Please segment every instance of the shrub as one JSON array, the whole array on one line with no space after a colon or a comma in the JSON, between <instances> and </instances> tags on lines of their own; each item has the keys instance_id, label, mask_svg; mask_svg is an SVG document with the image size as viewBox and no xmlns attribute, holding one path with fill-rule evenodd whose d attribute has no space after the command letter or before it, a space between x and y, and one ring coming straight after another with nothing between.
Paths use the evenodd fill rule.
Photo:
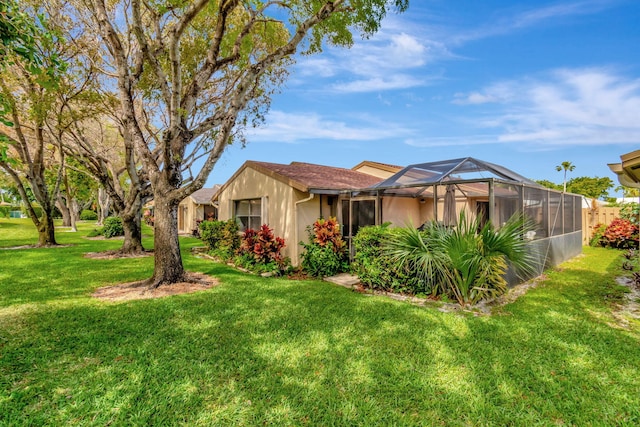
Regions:
<instances>
[{"instance_id":1,"label":"shrub","mask_svg":"<svg viewBox=\"0 0 640 427\"><path fill-rule=\"evenodd\" d=\"M334 275L348 270L348 261L347 246L340 233L340 227L335 217L331 217L328 219L318 219L312 226L307 228L308 238L308 243L301 243L305 250L302 256L301 266L306 273L314 277L325 277Z\"/></svg>"},{"instance_id":2,"label":"shrub","mask_svg":"<svg viewBox=\"0 0 640 427\"><path fill-rule=\"evenodd\" d=\"M35 205L32 205L33 209L35 213L38 218L42 218L43 213L43 209L39 206ZM22 213L28 217L29 217L29 213L26 207L23 206L21 209Z\"/></svg>"},{"instance_id":3,"label":"shrub","mask_svg":"<svg viewBox=\"0 0 640 427\"><path fill-rule=\"evenodd\" d=\"M305 252L302 256L301 268L310 276L315 277L325 277L332 276L338 273L348 270L348 263L345 257L337 256L332 243L329 243L323 247L319 245L305 245Z\"/></svg>"},{"instance_id":4,"label":"shrub","mask_svg":"<svg viewBox=\"0 0 640 427\"><path fill-rule=\"evenodd\" d=\"M638 227L630 221L628 219L616 218L608 225L597 242L600 246L621 249L638 248Z\"/></svg>"},{"instance_id":5,"label":"shrub","mask_svg":"<svg viewBox=\"0 0 640 427\"><path fill-rule=\"evenodd\" d=\"M393 235L398 234L399 229L390 228L388 223L377 226L369 226L360 228L353 241L355 252L354 259L351 265L351 269L359 278L364 285L372 289L403 293L416 294L431 293L426 282L419 279L416 271L407 266L399 267L383 249L384 242L390 239Z\"/></svg>"},{"instance_id":6,"label":"shrub","mask_svg":"<svg viewBox=\"0 0 640 427\"><path fill-rule=\"evenodd\" d=\"M87 237L96 237L102 235L103 231L102 227L97 229L94 229L87 234Z\"/></svg>"},{"instance_id":7,"label":"shrub","mask_svg":"<svg viewBox=\"0 0 640 427\"><path fill-rule=\"evenodd\" d=\"M107 217L104 221L103 229L102 230L102 234L105 238L109 238L117 236L121 236L124 235L124 231L121 218L117 217Z\"/></svg>"},{"instance_id":8,"label":"shrub","mask_svg":"<svg viewBox=\"0 0 640 427\"><path fill-rule=\"evenodd\" d=\"M10 206L0 206L0 217L7 218L11 217L10 216L10 212L14 209Z\"/></svg>"},{"instance_id":9,"label":"shrub","mask_svg":"<svg viewBox=\"0 0 640 427\"><path fill-rule=\"evenodd\" d=\"M199 226L200 234L200 238L208 247L212 254L224 260L229 260L235 255L240 246L240 239L238 226L234 218L227 221L202 221Z\"/></svg>"},{"instance_id":10,"label":"shrub","mask_svg":"<svg viewBox=\"0 0 640 427\"><path fill-rule=\"evenodd\" d=\"M260 272L267 271L282 273L288 268L289 262L282 254L282 250L285 246L285 241L280 237L275 237L272 230L264 223L259 230L247 229L242 236L238 253L242 266L249 269Z\"/></svg>"},{"instance_id":11,"label":"shrub","mask_svg":"<svg viewBox=\"0 0 640 427\"><path fill-rule=\"evenodd\" d=\"M399 266L415 270L420 278L430 284L431 288L456 300L460 305L473 304L483 299L496 297L507 291L507 283L505 277L509 261L517 269L526 273L534 270L536 266L527 250L526 244L522 236L534 227L533 222L520 215L514 215L497 231L490 222L481 226L480 217L467 220L463 211L457 227L451 228L432 222L426 224L424 232L409 228L401 229L400 233L385 243L385 251Z\"/></svg>"},{"instance_id":12,"label":"shrub","mask_svg":"<svg viewBox=\"0 0 640 427\"><path fill-rule=\"evenodd\" d=\"M96 212L92 210L82 210L80 214L80 220L93 221L97 220L98 216Z\"/></svg>"},{"instance_id":13,"label":"shrub","mask_svg":"<svg viewBox=\"0 0 640 427\"><path fill-rule=\"evenodd\" d=\"M593 233L591 238L589 244L594 247L599 246L603 246L601 241L603 238L607 227L605 224L599 223L598 222L593 229Z\"/></svg>"},{"instance_id":14,"label":"shrub","mask_svg":"<svg viewBox=\"0 0 640 427\"><path fill-rule=\"evenodd\" d=\"M619 214L621 219L625 219L628 220L634 224L637 224L640 219L640 206L637 202L627 203L623 204L620 210Z\"/></svg>"},{"instance_id":15,"label":"shrub","mask_svg":"<svg viewBox=\"0 0 640 427\"><path fill-rule=\"evenodd\" d=\"M222 232L224 225L224 221L202 221L199 226L200 234L200 238L207 246L211 250L217 248L222 237Z\"/></svg>"}]
</instances>

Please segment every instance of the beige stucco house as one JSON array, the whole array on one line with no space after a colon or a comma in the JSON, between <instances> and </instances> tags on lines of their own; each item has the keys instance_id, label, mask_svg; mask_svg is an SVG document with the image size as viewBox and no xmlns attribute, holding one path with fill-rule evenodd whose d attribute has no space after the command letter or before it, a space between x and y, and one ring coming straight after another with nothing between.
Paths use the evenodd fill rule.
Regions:
<instances>
[{"instance_id":1,"label":"beige stucco house","mask_svg":"<svg viewBox=\"0 0 640 427\"><path fill-rule=\"evenodd\" d=\"M371 186L399 171L402 167L373 162L363 162L352 169L348 169L297 162L289 164L281 164L253 161L247 161L220 189L214 197L214 202L218 209L218 219L223 220L235 218L243 229L250 228L256 229L263 224L268 224L274 231L275 235L284 238L286 245L284 255L290 257L294 265L299 264L302 248L298 243L307 240L306 228L319 218L337 217L342 224L344 214L349 212L349 193L354 190Z\"/></svg>"},{"instance_id":2,"label":"beige stucco house","mask_svg":"<svg viewBox=\"0 0 640 427\"><path fill-rule=\"evenodd\" d=\"M180 202L178 209L178 229L179 233L185 233L192 234L197 227L200 221L210 219L217 219L217 210L213 203L213 198L216 193L220 189L220 185L216 185L212 188L203 188L195 192Z\"/></svg>"},{"instance_id":3,"label":"beige stucco house","mask_svg":"<svg viewBox=\"0 0 640 427\"><path fill-rule=\"evenodd\" d=\"M459 214L464 211L468 218L480 217L481 223L491 222L498 227L519 211L534 220L537 227L526 235L539 254L545 254L540 266L553 265L581 252L581 221L580 196L547 189L504 167L472 158L461 158L411 165L403 167L367 161L348 169L297 162L282 164L248 161L224 184L213 198L220 220L234 219L245 229L267 224L286 242L285 255L290 257L294 265L298 265L303 248L298 243L307 240L306 230L317 218L335 216L341 225L343 237L349 242L362 226L390 223L394 226L411 226L418 227L428 221L437 221L446 226L456 226Z\"/></svg>"}]
</instances>

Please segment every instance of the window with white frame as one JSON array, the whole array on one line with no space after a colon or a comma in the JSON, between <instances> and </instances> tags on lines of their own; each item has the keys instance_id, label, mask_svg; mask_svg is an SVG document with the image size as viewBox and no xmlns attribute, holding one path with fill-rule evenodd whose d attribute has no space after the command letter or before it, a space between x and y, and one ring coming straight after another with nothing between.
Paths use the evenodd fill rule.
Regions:
<instances>
[{"instance_id":1,"label":"window with white frame","mask_svg":"<svg viewBox=\"0 0 640 427\"><path fill-rule=\"evenodd\" d=\"M262 224L262 199L249 199L247 200L239 200L235 201L235 217L241 231L244 231L248 229L252 229L257 230Z\"/></svg>"}]
</instances>

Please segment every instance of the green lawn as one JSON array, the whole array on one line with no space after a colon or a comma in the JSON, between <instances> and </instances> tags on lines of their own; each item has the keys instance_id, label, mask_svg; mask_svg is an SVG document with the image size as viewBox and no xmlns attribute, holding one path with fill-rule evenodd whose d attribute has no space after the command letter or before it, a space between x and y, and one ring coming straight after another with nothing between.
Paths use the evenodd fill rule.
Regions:
<instances>
[{"instance_id":1,"label":"green lawn","mask_svg":"<svg viewBox=\"0 0 640 427\"><path fill-rule=\"evenodd\" d=\"M222 284L208 291L159 299L114 303L98 301L89 296L97 287L150 277L153 259L95 260L83 258L83 253L117 248L121 242L83 239L93 225L83 224L79 233L58 232L59 242L71 246L49 249L0 250L0 425L344 425L640 425L640 321L615 318L615 306L624 299L624 289L613 281L621 262L618 251L584 248L584 255L549 273L547 281L492 316L441 312L435 307L419 307L381 297L366 296L321 281L293 281L255 277L190 255L188 247L200 244L196 239L183 239L185 267L217 277ZM26 220L0 219L0 247L35 243L38 236Z\"/></svg>"}]
</instances>

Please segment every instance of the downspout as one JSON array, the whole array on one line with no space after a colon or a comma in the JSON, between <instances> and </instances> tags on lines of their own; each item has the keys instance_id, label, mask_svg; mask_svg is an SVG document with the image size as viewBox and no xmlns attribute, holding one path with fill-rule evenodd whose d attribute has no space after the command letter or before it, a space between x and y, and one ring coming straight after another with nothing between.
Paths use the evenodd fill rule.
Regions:
<instances>
[{"instance_id":1,"label":"downspout","mask_svg":"<svg viewBox=\"0 0 640 427\"><path fill-rule=\"evenodd\" d=\"M494 185L494 181L492 178L489 182L489 220L495 229L499 229L501 226L500 224L496 224L495 211L495 200Z\"/></svg>"},{"instance_id":2,"label":"downspout","mask_svg":"<svg viewBox=\"0 0 640 427\"><path fill-rule=\"evenodd\" d=\"M309 197L298 201L294 203L294 210L295 232L295 239L296 257L299 265L300 261L299 256L299 238L298 215L298 205L313 200L316 194L311 193Z\"/></svg>"}]
</instances>

